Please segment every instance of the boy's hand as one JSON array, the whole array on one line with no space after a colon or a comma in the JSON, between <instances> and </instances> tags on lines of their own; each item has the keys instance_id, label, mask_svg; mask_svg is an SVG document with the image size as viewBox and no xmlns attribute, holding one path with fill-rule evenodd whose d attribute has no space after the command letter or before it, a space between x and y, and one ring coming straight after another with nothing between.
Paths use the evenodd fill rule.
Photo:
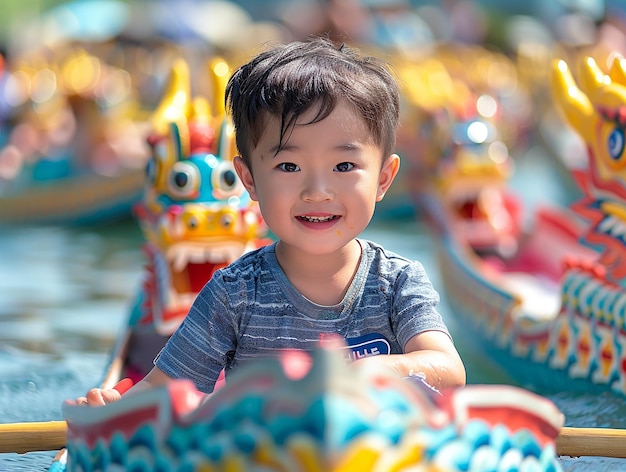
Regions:
<instances>
[{"instance_id":1,"label":"boy's hand","mask_svg":"<svg viewBox=\"0 0 626 472\"><path fill-rule=\"evenodd\" d=\"M106 389L94 388L89 391L85 397L78 397L73 403L77 405L83 405L92 407L97 406L101 406L121 400L121 395L116 389Z\"/></svg>"},{"instance_id":2,"label":"boy's hand","mask_svg":"<svg viewBox=\"0 0 626 472\"><path fill-rule=\"evenodd\" d=\"M353 363L367 363L368 368L372 366L378 369L391 369L403 377L409 377L418 373L423 373L426 383L438 390L463 386L466 382L465 367L451 339L446 333L439 331L426 331L415 336L407 342L404 354L379 355L362 358Z\"/></svg>"},{"instance_id":3,"label":"boy's hand","mask_svg":"<svg viewBox=\"0 0 626 472\"><path fill-rule=\"evenodd\" d=\"M120 381L112 388L108 389L94 388L89 391L86 396L77 398L73 403L77 405L96 406L101 406L118 401L125 392L133 386L132 380L125 378Z\"/></svg>"}]
</instances>

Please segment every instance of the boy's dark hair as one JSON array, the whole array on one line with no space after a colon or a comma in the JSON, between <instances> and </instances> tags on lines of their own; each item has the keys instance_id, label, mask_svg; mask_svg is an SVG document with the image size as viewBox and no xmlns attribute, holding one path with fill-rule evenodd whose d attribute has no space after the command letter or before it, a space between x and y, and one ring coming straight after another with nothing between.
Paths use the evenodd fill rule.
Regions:
<instances>
[{"instance_id":1,"label":"boy's dark hair","mask_svg":"<svg viewBox=\"0 0 626 472\"><path fill-rule=\"evenodd\" d=\"M385 157L394 151L399 116L399 88L386 63L377 58L360 56L352 49L342 44L338 47L328 39L317 36L306 41L295 42L275 47L260 54L234 72L226 86L226 105L230 112L234 123L237 149L249 166L250 150L257 145L263 131L265 117L267 113L279 118L281 122L279 149L285 145L291 129L299 117L313 106L319 107L317 113L309 124L321 121L331 113L340 99L346 99L363 118L375 142L381 146Z\"/></svg>"}]
</instances>

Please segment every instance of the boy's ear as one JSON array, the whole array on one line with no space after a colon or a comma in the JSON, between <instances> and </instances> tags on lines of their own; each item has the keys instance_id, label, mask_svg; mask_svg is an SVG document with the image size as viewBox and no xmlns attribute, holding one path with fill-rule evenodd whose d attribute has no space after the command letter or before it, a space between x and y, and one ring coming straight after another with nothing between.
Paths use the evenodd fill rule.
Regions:
<instances>
[{"instance_id":1,"label":"boy's ear","mask_svg":"<svg viewBox=\"0 0 626 472\"><path fill-rule=\"evenodd\" d=\"M253 177L251 172L241 156L235 156L233 160L233 164L238 175L242 183L248 192L252 200L257 201L256 191Z\"/></svg>"},{"instance_id":2,"label":"boy's ear","mask_svg":"<svg viewBox=\"0 0 626 472\"><path fill-rule=\"evenodd\" d=\"M400 167L400 157L396 154L391 154L384 162L380 174L376 201L378 202L382 200L397 174Z\"/></svg>"}]
</instances>

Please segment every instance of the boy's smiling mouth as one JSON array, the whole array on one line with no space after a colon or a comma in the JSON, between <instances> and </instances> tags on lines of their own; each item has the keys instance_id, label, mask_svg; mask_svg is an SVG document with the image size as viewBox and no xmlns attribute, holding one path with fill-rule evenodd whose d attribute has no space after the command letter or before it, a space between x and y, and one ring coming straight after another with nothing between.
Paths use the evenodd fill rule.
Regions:
<instances>
[{"instance_id":1,"label":"boy's smiling mouth","mask_svg":"<svg viewBox=\"0 0 626 472\"><path fill-rule=\"evenodd\" d=\"M303 215L297 217L298 219L312 223L322 223L331 221L340 218L336 215L320 216L313 216Z\"/></svg>"}]
</instances>

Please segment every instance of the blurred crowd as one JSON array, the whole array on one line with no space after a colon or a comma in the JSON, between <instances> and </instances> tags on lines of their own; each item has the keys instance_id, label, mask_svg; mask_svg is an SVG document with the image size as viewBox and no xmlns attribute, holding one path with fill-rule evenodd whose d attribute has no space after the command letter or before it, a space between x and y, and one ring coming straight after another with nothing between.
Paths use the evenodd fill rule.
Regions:
<instances>
[{"instance_id":1,"label":"blurred crowd","mask_svg":"<svg viewBox=\"0 0 626 472\"><path fill-rule=\"evenodd\" d=\"M193 94L212 95L211 84L206 80L207 62L221 56L233 67L270 42L284 42L321 33L384 57L396 67L405 90L404 130L398 143L418 167L427 167L447 152L455 139L451 125L480 112L508 150L525 145L529 134L542 125L555 124L546 101L548 68L553 58L562 57L573 63L590 54L604 67L616 53L626 55L626 5L620 0L346 0L78 0L48 4L41 0L36 10L13 8L0 37L0 195L37 181L72 172L94 172L109 175L144 166L148 153L145 142L147 118L160 98L173 61L180 56L191 65ZM51 171L36 165L42 162L67 162Z\"/></svg>"}]
</instances>

